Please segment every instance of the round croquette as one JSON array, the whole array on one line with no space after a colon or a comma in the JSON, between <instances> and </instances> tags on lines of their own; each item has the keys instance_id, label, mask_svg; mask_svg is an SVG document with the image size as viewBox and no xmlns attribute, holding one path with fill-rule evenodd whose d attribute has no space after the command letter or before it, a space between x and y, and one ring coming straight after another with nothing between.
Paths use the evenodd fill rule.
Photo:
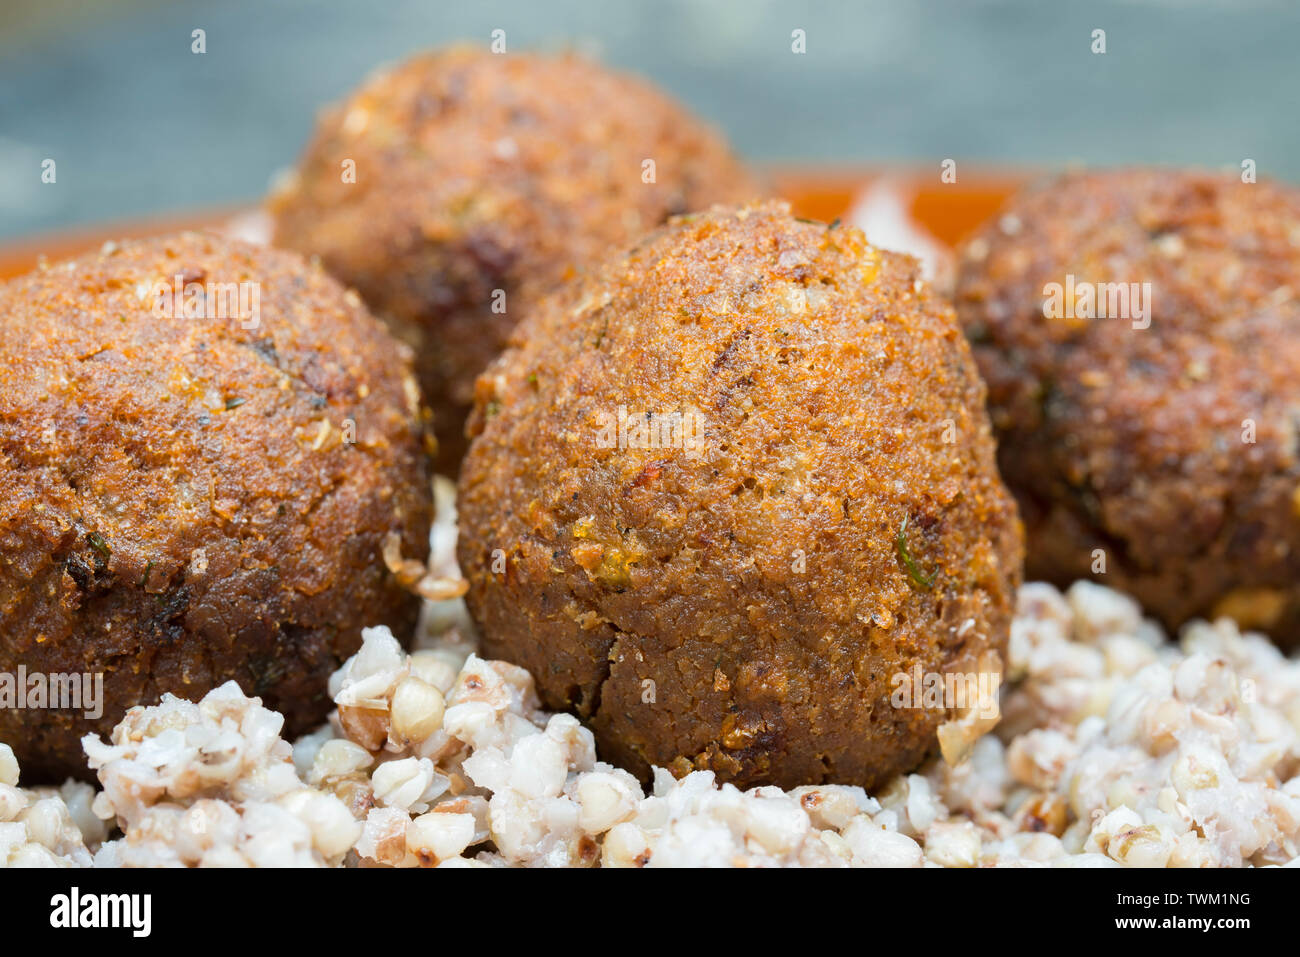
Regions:
<instances>
[{"instance_id":1,"label":"round croquette","mask_svg":"<svg viewBox=\"0 0 1300 957\"><path fill-rule=\"evenodd\" d=\"M1172 629L1193 616L1229 615L1290 645L1300 638L1300 327L1300 190L1267 183L1243 183L1237 176L1165 170L1073 174L1023 195L964 248L955 301L988 385L1002 473L1020 501L1029 539L1027 575L1063 584L1088 575L1129 593ZM1104 305L1109 318L1085 318L1091 312Z\"/></svg>"},{"instance_id":2,"label":"round croquette","mask_svg":"<svg viewBox=\"0 0 1300 957\"><path fill-rule=\"evenodd\" d=\"M544 292L612 249L621 248L674 213L757 198L761 191L719 136L649 84L575 56L501 55L466 47L420 56L374 78L325 116L289 184L272 199L276 243L320 256L329 271L359 291L371 308L416 349L421 388L434 413L441 451L438 468L454 476L464 450L463 423L472 401L475 376L504 348L512 328Z\"/></svg>"},{"instance_id":3,"label":"round croquette","mask_svg":"<svg viewBox=\"0 0 1300 957\"><path fill-rule=\"evenodd\" d=\"M164 691L192 700L231 678L285 715L288 735L317 727L332 706L325 689L329 674L360 645L360 627L385 623L405 637L414 627L419 602L396 584L379 555L386 534L399 533L407 556L427 556L431 507L422 423L409 348L395 341L353 294L296 255L195 233L116 245L0 285L0 674L103 675L102 716L86 718L84 707L0 709L0 740L12 745L26 775L43 778L86 772L79 737L109 731L132 705L154 703Z\"/></svg>"},{"instance_id":4,"label":"round croquette","mask_svg":"<svg viewBox=\"0 0 1300 957\"><path fill-rule=\"evenodd\" d=\"M739 785L844 782L871 787L922 761L951 711L897 698L900 675L999 673L1021 562L1021 532L1013 501L996 473L982 384L951 309L922 283L914 259L872 248L858 230L793 219L780 203L682 216L538 306L509 350L481 376L470 429L475 436L461 474L459 555L486 654L528 667L547 706L573 710L593 727L603 757L645 776L652 764L676 772L706 768Z\"/></svg>"}]
</instances>

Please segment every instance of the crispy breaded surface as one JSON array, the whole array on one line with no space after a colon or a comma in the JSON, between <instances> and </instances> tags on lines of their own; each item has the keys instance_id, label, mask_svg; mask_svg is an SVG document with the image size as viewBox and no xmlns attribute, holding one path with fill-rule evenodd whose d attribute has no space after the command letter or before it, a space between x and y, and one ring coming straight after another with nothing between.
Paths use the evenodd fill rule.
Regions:
<instances>
[{"instance_id":1,"label":"crispy breaded surface","mask_svg":"<svg viewBox=\"0 0 1300 957\"><path fill-rule=\"evenodd\" d=\"M327 675L360 644L360 627L385 621L406 637L413 627L419 603L396 585L378 554L385 534L400 532L407 556L425 556L431 512L419 406L409 353L335 281L294 254L197 234L183 234L120 245L0 285L0 649L0 672L104 673L104 714L98 722L83 718L81 710L0 709L0 738L14 745L26 774L46 778L85 770L79 736L111 729L131 705L153 703L166 691L194 700L231 677L285 714L291 734L314 728L328 712ZM257 309L221 318L215 287L201 318L159 314L154 282L257 283Z\"/></svg>"},{"instance_id":2,"label":"crispy breaded surface","mask_svg":"<svg viewBox=\"0 0 1300 957\"><path fill-rule=\"evenodd\" d=\"M997 475L981 380L950 308L919 281L915 260L870 247L858 230L794 220L783 203L681 217L536 308L510 349L481 378L459 493L460 557L485 654L528 667L547 706L573 710L594 728L603 757L644 775L652 763L680 772L707 768L740 785L845 782L871 786L917 764L934 745L936 728L950 713L891 704L897 673L994 670L1006 641L1021 560L1021 533L1014 504ZM633 438L638 420L663 424L674 412L698 416L693 441L651 448ZM609 424L622 410L628 428L611 442Z\"/></svg>"},{"instance_id":3,"label":"crispy breaded surface","mask_svg":"<svg viewBox=\"0 0 1300 957\"><path fill-rule=\"evenodd\" d=\"M1300 459L1297 454L1300 395L1300 191L1277 184L1241 182L1237 176L1155 169L1069 175L1023 195L967 246L962 257L955 304L986 379L1003 474L1021 502L1029 538L1027 575L1063 585L1106 568L1095 580L1133 595L1172 629L1193 617L1227 614L1288 644L1300 637ZM1045 288L1069 277L1077 284L1149 283L1149 315L1087 319L1074 316L1044 317Z\"/></svg>"},{"instance_id":4,"label":"crispy breaded surface","mask_svg":"<svg viewBox=\"0 0 1300 957\"><path fill-rule=\"evenodd\" d=\"M454 476L464 449L463 423L472 400L474 378L505 346L510 331L546 290L675 214L718 202L754 200L761 191L719 136L649 84L572 55L495 54L466 46L416 57L373 78L344 102L325 114L291 184L272 199L276 243L319 256L332 273L359 291L374 311L415 347L422 389L433 410L440 443L439 470ZM355 163L355 182L344 182L344 163Z\"/></svg>"}]
</instances>

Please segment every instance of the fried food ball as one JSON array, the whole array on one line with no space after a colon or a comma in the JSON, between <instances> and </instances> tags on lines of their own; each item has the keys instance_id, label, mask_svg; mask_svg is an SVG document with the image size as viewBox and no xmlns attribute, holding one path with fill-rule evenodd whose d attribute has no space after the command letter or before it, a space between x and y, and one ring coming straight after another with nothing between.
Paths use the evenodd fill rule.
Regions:
<instances>
[{"instance_id":1,"label":"fried food ball","mask_svg":"<svg viewBox=\"0 0 1300 957\"><path fill-rule=\"evenodd\" d=\"M345 102L325 114L295 174L272 200L276 243L321 257L329 271L360 292L372 309L416 349L419 378L440 439L439 470L454 476L465 447L463 430L476 376L505 347L511 330L545 291L610 250L625 245L669 216L722 202L751 200L762 192L719 136L649 84L572 55L495 54L468 46L419 56L373 78ZM344 175L349 162L356 182Z\"/></svg>"},{"instance_id":2,"label":"fried food ball","mask_svg":"<svg viewBox=\"0 0 1300 957\"><path fill-rule=\"evenodd\" d=\"M793 219L783 203L683 216L542 303L519 331L518 342L481 376L459 491L459 555L486 653L528 667L547 706L572 710L593 727L602 756L645 777L652 764L680 773L704 768L740 785L840 782L872 786L920 763L953 710L896 697L900 675L999 674L1021 562L1021 532L1014 504L996 472L982 384L951 309L922 283L914 259L872 248L858 230Z\"/></svg>"},{"instance_id":3,"label":"fried food ball","mask_svg":"<svg viewBox=\"0 0 1300 957\"><path fill-rule=\"evenodd\" d=\"M88 708L0 708L0 740L12 745L26 776L49 778L86 773L79 737L109 731L131 705L153 703L166 691L193 700L231 678L284 714L289 735L315 728L329 711L327 676L360 645L360 627L384 623L405 638L414 628L419 602L396 583L379 555L386 535L398 533L406 557L426 556L432 504L411 356L349 291L299 256L197 233L121 244L0 284L0 657L0 673L103 674L102 716L85 717Z\"/></svg>"},{"instance_id":4,"label":"fried food ball","mask_svg":"<svg viewBox=\"0 0 1300 957\"><path fill-rule=\"evenodd\" d=\"M1228 616L1290 644L1300 637L1300 460L1297 448L1300 395L1300 190L1206 173L1155 169L1072 174L1020 196L964 248L955 302L986 380L1002 472L1021 504L1029 540L1027 575L1061 584L1089 575L1133 595L1172 629L1193 616Z\"/></svg>"}]
</instances>

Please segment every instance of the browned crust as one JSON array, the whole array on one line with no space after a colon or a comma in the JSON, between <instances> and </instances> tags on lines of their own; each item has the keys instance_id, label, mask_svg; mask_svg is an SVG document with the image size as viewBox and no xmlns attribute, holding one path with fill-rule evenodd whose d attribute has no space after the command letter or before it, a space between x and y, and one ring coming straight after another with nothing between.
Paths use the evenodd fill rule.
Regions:
<instances>
[{"instance_id":1,"label":"browned crust","mask_svg":"<svg viewBox=\"0 0 1300 957\"><path fill-rule=\"evenodd\" d=\"M150 703L169 691L193 700L231 677L285 715L290 735L312 729L327 713L326 677L359 643L361 626L388 622L403 637L414 625L418 602L395 584L380 558L381 539L391 530L401 533L406 555L425 556L431 509L410 355L337 283L296 256L194 233L125 244L0 285L0 572L0 671L105 672L105 714L93 723L70 711L0 710L0 739L12 744L27 778L86 772L78 737L88 731L105 732L135 703ZM148 286L178 275L197 282L259 282L260 325L246 330L238 320L160 318ZM346 419L356 423L356 443L343 442Z\"/></svg>"},{"instance_id":2,"label":"browned crust","mask_svg":"<svg viewBox=\"0 0 1300 957\"><path fill-rule=\"evenodd\" d=\"M440 443L439 470L454 475L465 446L462 424L472 400L474 378L502 349L512 328L542 292L674 214L717 202L753 199L761 189L731 155L720 137L651 85L576 56L504 55L467 47L421 55L373 78L345 102L326 112L291 184L272 199L276 243L319 256L332 273L359 290L372 309L415 347L422 389L433 410ZM342 182L343 161L355 162L356 183ZM643 163L654 161L654 183L643 182ZM504 291L504 312L494 310L494 293Z\"/></svg>"},{"instance_id":3,"label":"browned crust","mask_svg":"<svg viewBox=\"0 0 1300 957\"><path fill-rule=\"evenodd\" d=\"M1132 594L1171 628L1192 617L1231 611L1248 627L1263 627L1286 644L1300 637L1300 467L1296 449L1300 402L1300 192L1277 184L1243 184L1237 176L1170 170L1125 170L1067 176L1023 195L966 246L961 260L955 303L987 382L1003 474L1021 502L1029 535L1027 574L1063 585L1092 573L1095 549L1105 549L1106 573L1097 580ZM1066 274L1091 282L1150 282L1153 310L1146 330L1122 319L1064 321L1044 319L1044 284L1065 282ZM1242 442L1247 419L1255 423L1255 443Z\"/></svg>"},{"instance_id":4,"label":"browned crust","mask_svg":"<svg viewBox=\"0 0 1300 957\"><path fill-rule=\"evenodd\" d=\"M795 221L782 203L722 210L676 220L588 278L541 304L518 334L518 343L482 376L460 488L460 558L485 652L529 668L548 707L573 709L594 727L603 757L644 774L649 763L680 771L706 767L741 785L836 781L871 786L916 765L931 748L944 713L891 707L892 676L917 664L925 671L974 671L981 654L1005 647L1022 558L1015 506L997 475L982 386L951 309L920 282L914 260L870 248L859 231ZM598 448L598 416L621 406L636 411L698 410L707 429L698 456L679 449ZM897 545L905 519L908 549L926 586L907 568ZM497 548L506 558L503 575L491 569ZM942 441L948 419L956 441Z\"/></svg>"}]
</instances>

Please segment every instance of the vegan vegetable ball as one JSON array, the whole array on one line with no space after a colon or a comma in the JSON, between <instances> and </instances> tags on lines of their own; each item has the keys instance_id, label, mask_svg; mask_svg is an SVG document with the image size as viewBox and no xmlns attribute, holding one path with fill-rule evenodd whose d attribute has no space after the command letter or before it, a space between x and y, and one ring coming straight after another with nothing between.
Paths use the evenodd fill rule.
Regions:
<instances>
[{"instance_id":1,"label":"vegan vegetable ball","mask_svg":"<svg viewBox=\"0 0 1300 957\"><path fill-rule=\"evenodd\" d=\"M410 354L366 310L357 296L293 253L189 233L118 245L0 284L0 581L0 672L67 676L103 675L101 716L90 705L0 708L0 739L14 746L25 774L41 779L86 772L81 735L108 732L130 706L155 703L164 691L195 701L230 678L285 715L288 734L313 729L328 713L327 676L359 646L361 627L383 622L404 638L413 630L419 603L387 572L380 549L391 532L411 559L427 555L431 510L421 414Z\"/></svg>"},{"instance_id":2,"label":"vegan vegetable ball","mask_svg":"<svg viewBox=\"0 0 1300 957\"><path fill-rule=\"evenodd\" d=\"M1300 190L1211 173L1153 169L1072 174L1023 195L966 246L961 261L955 303L986 378L1002 473L1020 500L1028 532L1028 575L1062 585L1087 575L1133 595L1172 628L1193 617L1229 616L1288 645L1300 640L1300 377Z\"/></svg>"},{"instance_id":3,"label":"vegan vegetable ball","mask_svg":"<svg viewBox=\"0 0 1300 957\"><path fill-rule=\"evenodd\" d=\"M505 346L511 330L546 290L674 214L720 202L753 200L761 191L718 135L650 85L573 55L498 54L467 47L419 56L375 77L324 117L297 170L272 201L276 243L319 256L332 273L359 291L373 310L416 349L421 387L434 412L440 444L439 470L454 476L464 449L463 422L471 404L475 377Z\"/></svg>"},{"instance_id":4,"label":"vegan vegetable ball","mask_svg":"<svg viewBox=\"0 0 1300 957\"><path fill-rule=\"evenodd\" d=\"M536 306L510 349L480 377L459 493L459 556L484 654L529 668L547 707L572 710L593 727L602 756L645 777L653 764L681 773L704 768L740 785L841 782L872 786L918 764L956 710L898 698L899 675L997 675L1021 565L1021 531L1015 505L998 476L981 381L951 309L922 282L914 259L872 248L857 229L796 220L781 203L682 216Z\"/></svg>"}]
</instances>

